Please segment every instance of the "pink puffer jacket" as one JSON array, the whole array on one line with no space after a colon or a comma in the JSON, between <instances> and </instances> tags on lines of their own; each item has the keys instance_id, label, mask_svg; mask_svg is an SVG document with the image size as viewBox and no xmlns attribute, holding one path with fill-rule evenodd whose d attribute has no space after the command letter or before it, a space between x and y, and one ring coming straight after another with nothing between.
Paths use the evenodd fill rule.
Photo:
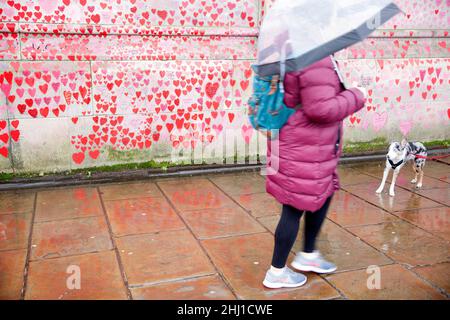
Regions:
<instances>
[{"instance_id":1,"label":"pink puffer jacket","mask_svg":"<svg viewBox=\"0 0 450 320\"><path fill-rule=\"evenodd\" d=\"M343 132L342 127L342 120L361 109L364 105L364 97L362 92L356 88L345 90L341 84L330 57L327 57L300 71L286 74L284 82L285 90L285 105L294 108L301 103L301 107L297 109L280 131L279 138L268 144L266 190L276 198L281 204L288 204L301 210L316 211L323 205L326 199L340 188L337 172L337 164L342 151L342 142L337 145L339 132L339 141L342 141Z\"/></svg>"}]
</instances>

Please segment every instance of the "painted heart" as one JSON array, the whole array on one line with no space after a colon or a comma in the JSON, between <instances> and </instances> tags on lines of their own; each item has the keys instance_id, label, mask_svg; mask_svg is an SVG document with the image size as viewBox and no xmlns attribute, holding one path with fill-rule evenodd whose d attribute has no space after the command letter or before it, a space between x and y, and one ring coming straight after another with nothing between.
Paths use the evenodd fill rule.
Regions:
<instances>
[{"instance_id":1,"label":"painted heart","mask_svg":"<svg viewBox=\"0 0 450 320\"><path fill-rule=\"evenodd\" d=\"M404 136L407 136L410 131L412 127L412 122L410 121L402 121L400 124L400 130Z\"/></svg>"},{"instance_id":2,"label":"painted heart","mask_svg":"<svg viewBox=\"0 0 450 320\"><path fill-rule=\"evenodd\" d=\"M85 153L83 152L77 152L79 153L74 153L72 156L73 161L77 164L81 164L84 161L85 157Z\"/></svg>"},{"instance_id":3,"label":"painted heart","mask_svg":"<svg viewBox=\"0 0 450 320\"><path fill-rule=\"evenodd\" d=\"M206 84L206 94L211 100L214 97L218 89L219 85L219 83L218 82L214 83L210 83L210 82Z\"/></svg>"},{"instance_id":4,"label":"painted heart","mask_svg":"<svg viewBox=\"0 0 450 320\"><path fill-rule=\"evenodd\" d=\"M9 135L6 133L2 134L0 136L0 141L1 141L5 144L7 143L9 139Z\"/></svg>"},{"instance_id":5,"label":"painted heart","mask_svg":"<svg viewBox=\"0 0 450 320\"><path fill-rule=\"evenodd\" d=\"M12 139L16 142L19 140L20 135L20 131L18 130L12 130L10 134Z\"/></svg>"},{"instance_id":6,"label":"painted heart","mask_svg":"<svg viewBox=\"0 0 450 320\"><path fill-rule=\"evenodd\" d=\"M0 155L1 155L6 158L8 158L8 149L4 146L0 148Z\"/></svg>"},{"instance_id":7,"label":"painted heart","mask_svg":"<svg viewBox=\"0 0 450 320\"><path fill-rule=\"evenodd\" d=\"M99 150L92 150L94 151L89 151L88 153L91 158L95 160L96 159L97 159L100 153Z\"/></svg>"},{"instance_id":8,"label":"painted heart","mask_svg":"<svg viewBox=\"0 0 450 320\"><path fill-rule=\"evenodd\" d=\"M249 144L250 142L250 140L253 134L253 130L254 131L251 125L243 125L241 129L242 131L243 136L246 143Z\"/></svg>"},{"instance_id":9,"label":"painted heart","mask_svg":"<svg viewBox=\"0 0 450 320\"><path fill-rule=\"evenodd\" d=\"M375 131L377 132L381 130L385 125L388 116L386 112L382 112L384 113L375 113L373 118L373 122L372 123Z\"/></svg>"}]
</instances>

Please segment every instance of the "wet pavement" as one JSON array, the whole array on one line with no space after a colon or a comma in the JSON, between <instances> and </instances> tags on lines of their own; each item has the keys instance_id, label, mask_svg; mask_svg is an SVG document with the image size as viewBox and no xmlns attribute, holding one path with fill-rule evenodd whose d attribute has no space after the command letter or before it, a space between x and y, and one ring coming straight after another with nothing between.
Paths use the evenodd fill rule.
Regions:
<instances>
[{"instance_id":1,"label":"wet pavement","mask_svg":"<svg viewBox=\"0 0 450 320\"><path fill-rule=\"evenodd\" d=\"M448 162L427 162L422 190L415 190L409 181L413 178L412 169L404 167L398 179L395 198L387 194L389 182L380 196L375 193L382 176L383 162L378 162L339 166L342 189L335 194L328 216L317 242L318 249L339 267L335 274L323 275L307 273L308 281L302 288L269 290L262 286L263 277L270 264L273 246L273 233L277 224L281 207L265 190L264 177L254 172L212 175L188 178L172 178L115 184L0 193L0 299L336 299L450 299L450 167ZM301 231L290 258L303 247Z\"/></svg>"}]
</instances>

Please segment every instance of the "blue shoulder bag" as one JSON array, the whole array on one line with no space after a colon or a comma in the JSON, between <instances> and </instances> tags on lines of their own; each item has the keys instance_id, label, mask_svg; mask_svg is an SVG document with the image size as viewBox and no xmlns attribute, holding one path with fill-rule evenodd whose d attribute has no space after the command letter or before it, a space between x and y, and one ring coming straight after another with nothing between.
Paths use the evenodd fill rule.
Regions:
<instances>
[{"instance_id":1,"label":"blue shoulder bag","mask_svg":"<svg viewBox=\"0 0 450 320\"><path fill-rule=\"evenodd\" d=\"M253 93L248 102L248 114L249 120L252 126L264 134L270 139L274 139L278 137L278 132L288 120L288 119L295 111L295 109L287 107L283 102L284 96L284 90L283 83L285 72L285 54L282 52L280 64L280 75L276 75L265 77L255 74L253 78Z\"/></svg>"}]
</instances>

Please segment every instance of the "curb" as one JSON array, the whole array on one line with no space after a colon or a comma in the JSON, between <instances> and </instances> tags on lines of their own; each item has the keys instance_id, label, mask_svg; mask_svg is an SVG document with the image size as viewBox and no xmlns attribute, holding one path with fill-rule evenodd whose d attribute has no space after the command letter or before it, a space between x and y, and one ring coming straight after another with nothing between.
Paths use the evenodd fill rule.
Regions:
<instances>
[{"instance_id":1,"label":"curb","mask_svg":"<svg viewBox=\"0 0 450 320\"><path fill-rule=\"evenodd\" d=\"M0 191L40 188L48 188L68 186L88 185L123 182L161 178L175 178L186 177L210 174L220 174L244 172L255 172L260 170L266 165L262 164L252 164L250 165L234 164L232 165L204 165L176 167L169 168L165 172L159 169L145 169L116 172L108 172L94 173L92 177L87 177L81 174L66 176L59 175L26 179L17 179L16 181L0 183ZM342 157L339 161L339 164L348 164L381 160L385 160L386 154L374 154L372 155L366 155ZM436 149L427 151L429 155L438 155L450 153L450 148L445 149ZM438 160L439 163L444 163Z\"/></svg>"}]
</instances>

